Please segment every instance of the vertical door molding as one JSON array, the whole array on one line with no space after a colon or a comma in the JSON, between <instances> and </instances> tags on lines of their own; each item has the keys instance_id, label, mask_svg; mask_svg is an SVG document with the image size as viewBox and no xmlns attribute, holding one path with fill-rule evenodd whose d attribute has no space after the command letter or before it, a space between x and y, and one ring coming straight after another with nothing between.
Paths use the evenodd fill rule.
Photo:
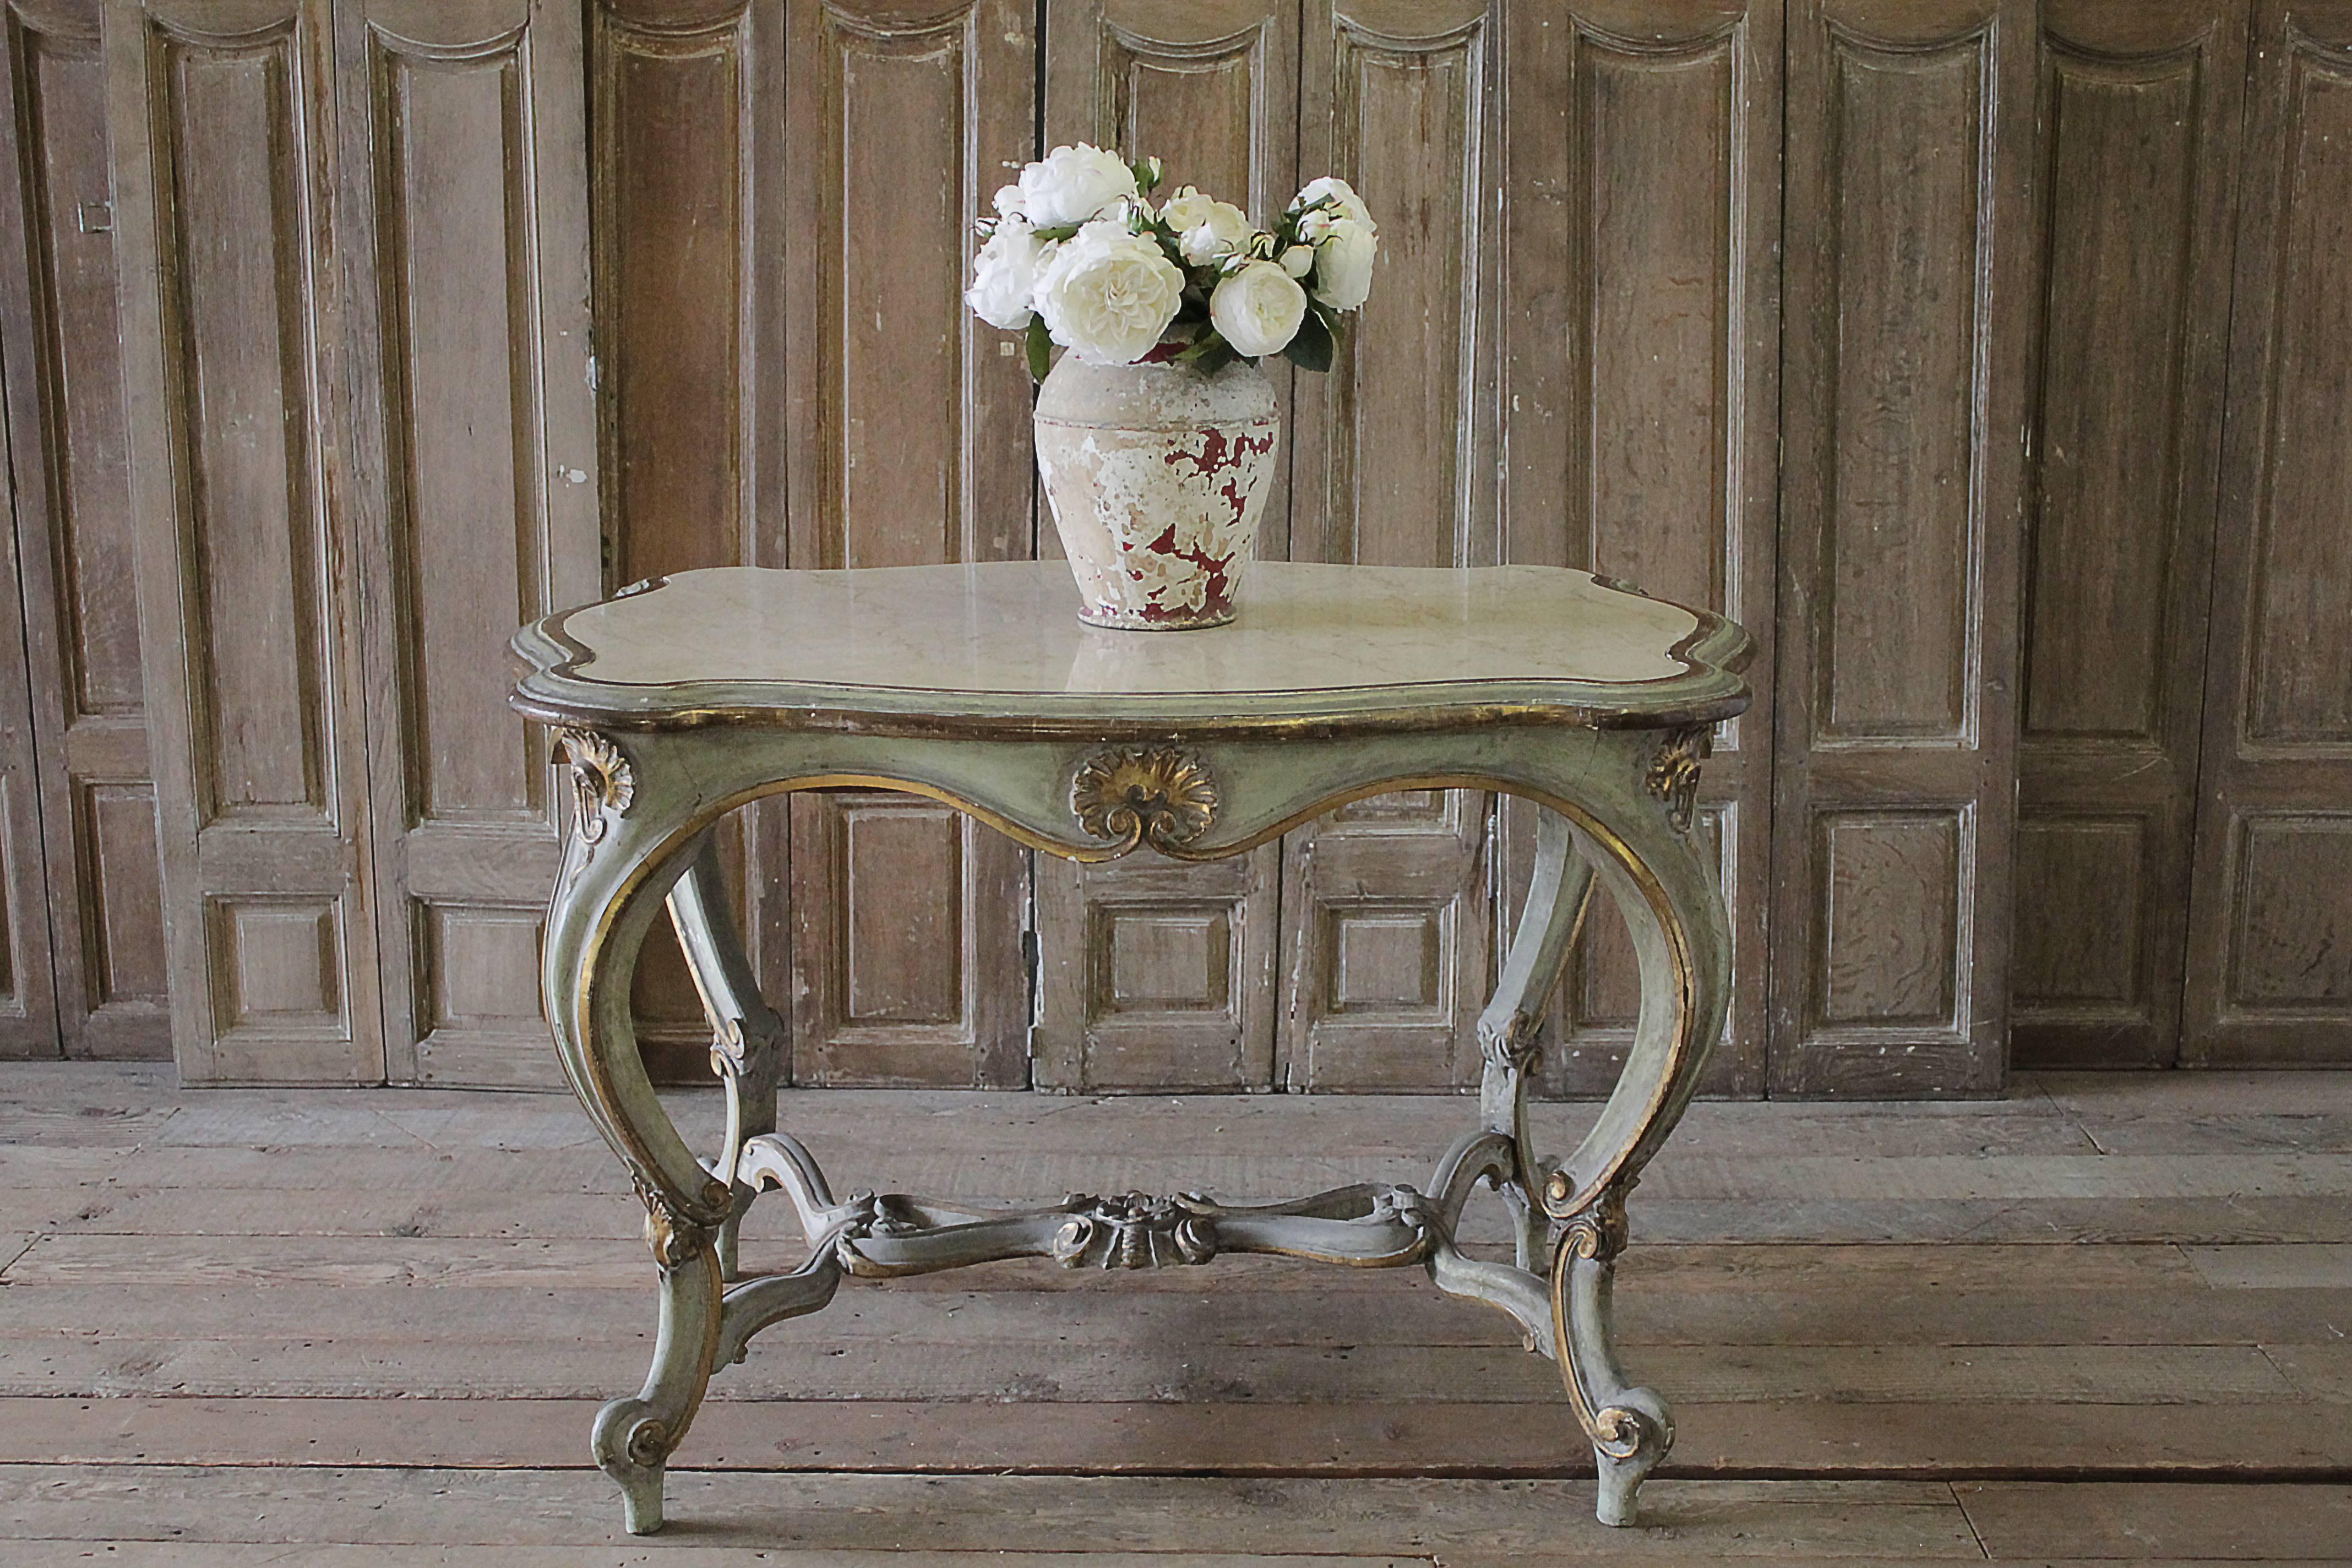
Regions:
<instances>
[{"instance_id":1,"label":"vertical door molding","mask_svg":"<svg viewBox=\"0 0 2352 1568\"><path fill-rule=\"evenodd\" d=\"M1739 619L1758 639L1755 706L1718 731L1702 785L1701 828L1723 863L1734 960L1732 1015L1706 1085L1709 1092L1755 1097L1763 1091L1777 500L1781 15L1779 0L1580 0L1566 7L1521 6L1511 12L1502 366L1504 557L1514 562L1585 567ZM1547 1021L1542 1085L1549 1094L1602 1093L1617 1079L1639 1003L1631 944L1622 921L1602 900L1585 926ZM1533 858L1533 812L1506 801L1501 838L1507 925L1516 918Z\"/></svg>"},{"instance_id":2,"label":"vertical door molding","mask_svg":"<svg viewBox=\"0 0 2352 1568\"><path fill-rule=\"evenodd\" d=\"M2344 423L2352 401L2352 6L2342 0L2257 0L2231 346L2230 397L2217 533L2182 1050L2183 1059L2206 1065L2352 1062L2352 451Z\"/></svg>"},{"instance_id":3,"label":"vertical door molding","mask_svg":"<svg viewBox=\"0 0 2352 1568\"><path fill-rule=\"evenodd\" d=\"M0 1019L0 1055L169 1056L152 782L147 765L126 465L100 0L16 0L0 15L0 356L5 356L15 563L20 574L33 769L17 769L15 747L0 748L6 932L0 944L12 1005ZM56 991L54 1008L38 1006L22 988L24 918L38 908L47 883L43 939ZM29 877L31 902L17 897Z\"/></svg>"},{"instance_id":4,"label":"vertical door molding","mask_svg":"<svg viewBox=\"0 0 2352 1568\"><path fill-rule=\"evenodd\" d=\"M342 0L337 10L344 266L352 347L350 498L362 566L376 920L388 1073L397 1082L552 1086L560 1081L537 1000L541 927L559 859L559 791L545 735L511 715L502 647L514 625L597 596L599 561L589 325L580 21L577 8L527 0Z\"/></svg>"},{"instance_id":5,"label":"vertical door molding","mask_svg":"<svg viewBox=\"0 0 2352 1568\"><path fill-rule=\"evenodd\" d=\"M2015 917L2013 1058L2020 1067L2168 1065L2178 1050L2219 448L2245 42L2244 8L2231 0L2045 0L2039 48L2035 210L2041 226L2038 331L2030 383Z\"/></svg>"},{"instance_id":6,"label":"vertical door molding","mask_svg":"<svg viewBox=\"0 0 2352 1568\"><path fill-rule=\"evenodd\" d=\"M785 0L597 0L590 8L588 58L600 453L609 564L604 590L680 570L723 565L782 565L785 559L783 377L785 269L774 262L782 247ZM722 830L723 860L741 889L739 914L751 961L770 996L789 994L788 808L782 800L750 805ZM650 936L635 977L637 1037L660 1077L706 1078L709 1027L673 935L664 923Z\"/></svg>"},{"instance_id":7,"label":"vertical door molding","mask_svg":"<svg viewBox=\"0 0 2352 1568\"><path fill-rule=\"evenodd\" d=\"M143 680L158 802L173 1037L183 1075L193 1081L379 1081L385 1076L366 838L367 775L359 667L358 552L347 510L348 458L331 427L343 373L343 317L332 268L331 20L324 0L108 0L106 42Z\"/></svg>"},{"instance_id":8,"label":"vertical door molding","mask_svg":"<svg viewBox=\"0 0 2352 1568\"><path fill-rule=\"evenodd\" d=\"M1234 859L1193 866L1139 858L1092 868L1039 855L1033 862L1040 985L1033 1069L1036 1086L1086 1090L1160 1088L1265 1089L1273 1086L1279 847L1270 843ZM1188 184L1242 205L1261 223L1276 215L1297 191L1298 0L1047 0L1045 128L1048 146L1082 141L1165 159L1169 191ZM1286 462L1271 486L1257 548L1260 557L1280 557L1287 536ZM1286 405L1294 374L1286 362L1262 363ZM1040 553L1060 555L1050 514L1039 509Z\"/></svg>"},{"instance_id":9,"label":"vertical door molding","mask_svg":"<svg viewBox=\"0 0 2352 1568\"><path fill-rule=\"evenodd\" d=\"M1294 558L1381 565L1478 566L1498 560L1495 337L1501 167L1501 5L1486 0L1310 0L1302 29L1299 173L1309 178L1334 174L1354 184L1381 225L1381 254L1366 306L1349 321L1331 374L1295 378L1290 544ZM1473 1026L1492 971L1491 802L1482 792L1420 792L1378 795L1285 837L1281 900L1284 931L1278 1071L1286 1085L1307 1089L1444 1089L1475 1082L1479 1060Z\"/></svg>"},{"instance_id":10,"label":"vertical door molding","mask_svg":"<svg viewBox=\"0 0 2352 1568\"><path fill-rule=\"evenodd\" d=\"M2036 11L2023 0L1801 0L1790 15L1788 79L1782 510L1769 1079L1775 1094L1890 1096L1991 1092L2002 1081L2009 968L2021 469L2030 278L2026 193Z\"/></svg>"},{"instance_id":11,"label":"vertical door molding","mask_svg":"<svg viewBox=\"0 0 2352 1568\"><path fill-rule=\"evenodd\" d=\"M1012 341L972 319L961 300L976 220L1015 163L1034 156L1037 104L1035 7L1025 0L968 0L910 11L879 0L801 0L787 6L785 135L791 147L782 262L790 279L784 359L789 428L787 564L820 568L1028 558L1034 545L1028 377ZM793 1072L798 1082L1025 1086L1029 997L1022 951L1025 858L1013 842L934 802L858 792L795 796L790 803Z\"/></svg>"}]
</instances>

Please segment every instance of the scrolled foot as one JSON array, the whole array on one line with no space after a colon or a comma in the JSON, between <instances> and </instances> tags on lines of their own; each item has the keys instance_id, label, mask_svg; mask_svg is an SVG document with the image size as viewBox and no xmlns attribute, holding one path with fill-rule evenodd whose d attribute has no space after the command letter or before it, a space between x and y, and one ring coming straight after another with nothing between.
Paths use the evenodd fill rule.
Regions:
<instances>
[{"instance_id":1,"label":"scrolled foot","mask_svg":"<svg viewBox=\"0 0 2352 1568\"><path fill-rule=\"evenodd\" d=\"M642 1398L631 1397L611 1401L600 1410L592 1438L592 1451L600 1468L622 1487L625 1529L631 1534L649 1534L659 1531L664 1521L664 1493L667 1459L677 1440L669 1427Z\"/></svg>"},{"instance_id":2,"label":"scrolled foot","mask_svg":"<svg viewBox=\"0 0 2352 1568\"><path fill-rule=\"evenodd\" d=\"M1596 1515L1601 1523L1618 1527L1634 1523L1637 1492L1642 1481L1671 1450L1674 1434L1670 1407L1654 1389L1632 1385L1618 1365L1612 1337L1612 1265L1627 1242L1622 1187L1612 1188L1563 1227L1553 1258L1550 1292L1556 1352L1571 1404L1593 1447L1599 1482Z\"/></svg>"},{"instance_id":3,"label":"scrolled foot","mask_svg":"<svg viewBox=\"0 0 2352 1568\"><path fill-rule=\"evenodd\" d=\"M1625 1390L1617 1402L1595 1413L1593 1444L1599 1483L1596 1514L1600 1523L1614 1527L1628 1526L1635 1522L1636 1493L1643 1480L1672 1447L1673 1427L1670 1408L1655 1392L1645 1387Z\"/></svg>"}]
</instances>

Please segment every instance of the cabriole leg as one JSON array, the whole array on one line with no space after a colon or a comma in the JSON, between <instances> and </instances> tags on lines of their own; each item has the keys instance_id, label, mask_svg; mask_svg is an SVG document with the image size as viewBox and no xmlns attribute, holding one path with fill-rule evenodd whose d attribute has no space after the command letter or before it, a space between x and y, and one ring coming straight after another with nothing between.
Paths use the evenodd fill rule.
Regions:
<instances>
[{"instance_id":1,"label":"cabriole leg","mask_svg":"<svg viewBox=\"0 0 2352 1568\"><path fill-rule=\"evenodd\" d=\"M761 996L727 902L715 829L701 836L687 869L667 897L667 909L713 1034L711 1062L728 1091L728 1120L724 1146L714 1173L733 1190L733 1209L718 1231L715 1243L723 1280L739 1279L738 1241L741 1219L756 1194L737 1170L744 1143L751 1138L774 1131L776 1099L785 1033L784 1024Z\"/></svg>"},{"instance_id":2,"label":"cabriole leg","mask_svg":"<svg viewBox=\"0 0 2352 1568\"><path fill-rule=\"evenodd\" d=\"M1593 1445L1599 1484L1596 1515L1602 1524L1620 1526L1633 1523L1638 1486L1672 1447L1672 1412L1655 1390L1631 1385L1617 1364L1612 1336L1613 1264L1626 1241L1622 1190L1613 1189L1600 1205L1566 1226L1552 1276L1552 1310L1561 1342L1560 1365L1573 1405Z\"/></svg>"},{"instance_id":3,"label":"cabriole leg","mask_svg":"<svg viewBox=\"0 0 2352 1568\"><path fill-rule=\"evenodd\" d=\"M1688 729L1660 735L1620 734L1607 738L1617 764L1601 772L1591 831L1579 845L1624 915L1640 969L1642 1002L1633 1041L1617 1084L1580 1146L1545 1182L1542 1210L1561 1226L1552 1257L1549 1293L1556 1353L1572 1405L1593 1446L1599 1479L1598 1518L1607 1525L1631 1524L1639 1484L1665 1457L1674 1440L1670 1408L1654 1390L1633 1384L1619 1366L1612 1339L1612 1267L1627 1242L1626 1195L1678 1121L1724 1024L1728 1000L1729 956L1717 879L1688 841L1704 729Z\"/></svg>"},{"instance_id":4,"label":"cabriole leg","mask_svg":"<svg viewBox=\"0 0 2352 1568\"><path fill-rule=\"evenodd\" d=\"M1570 825L1555 812L1538 807L1537 853L1528 897L1493 997L1478 1019L1476 1029L1484 1060L1481 1089L1482 1128L1511 1139L1517 1164L1513 1178L1500 1186L1514 1224L1517 1266L1524 1270L1540 1268L1546 1221L1534 1197L1535 1155L1528 1139L1526 1079L1537 1064L1541 1017L1588 904L1592 879L1591 868L1576 851Z\"/></svg>"},{"instance_id":5,"label":"cabriole leg","mask_svg":"<svg viewBox=\"0 0 2352 1568\"><path fill-rule=\"evenodd\" d=\"M683 1438L707 1389L722 1323L717 1232L734 1212L732 1186L701 1164L678 1134L646 1078L631 1021L630 984L641 944L683 864L668 847L691 798L652 740L635 741L628 751L604 734L566 729L558 737L572 769L574 806L565 855L550 909L542 974L545 1005L559 1056L589 1118L627 1168L646 1211L646 1236L659 1276L659 1325L651 1369L639 1394L604 1405L594 1425L591 1452L623 1489L626 1529L642 1534L660 1528L666 1460Z\"/></svg>"},{"instance_id":6,"label":"cabriole leg","mask_svg":"<svg viewBox=\"0 0 2352 1568\"><path fill-rule=\"evenodd\" d=\"M623 1489L625 1530L634 1534L652 1533L663 1525L666 1465L701 1403L719 1348L721 1294L719 1262L712 1231L704 1230L691 1237L671 1237L667 1242L677 1261L661 1263L659 1321L652 1366L638 1395L610 1402L600 1410L593 1430L592 1451L597 1463ZM657 1262L666 1241L655 1237Z\"/></svg>"}]
</instances>

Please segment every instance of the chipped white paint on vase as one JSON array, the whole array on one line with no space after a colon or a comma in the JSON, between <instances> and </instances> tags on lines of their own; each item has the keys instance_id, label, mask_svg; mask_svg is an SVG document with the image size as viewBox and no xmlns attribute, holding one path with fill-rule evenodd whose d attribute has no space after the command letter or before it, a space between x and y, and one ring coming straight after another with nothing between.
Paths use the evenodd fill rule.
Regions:
<instances>
[{"instance_id":1,"label":"chipped white paint on vase","mask_svg":"<svg viewBox=\"0 0 2352 1568\"><path fill-rule=\"evenodd\" d=\"M1047 498L1082 599L1080 618L1090 625L1128 629L1187 629L1229 622L1260 521L1280 432L1272 386L1255 365L1236 360L1211 376L1175 363L1094 366L1066 353L1043 384L1034 414L1035 445Z\"/></svg>"}]
</instances>

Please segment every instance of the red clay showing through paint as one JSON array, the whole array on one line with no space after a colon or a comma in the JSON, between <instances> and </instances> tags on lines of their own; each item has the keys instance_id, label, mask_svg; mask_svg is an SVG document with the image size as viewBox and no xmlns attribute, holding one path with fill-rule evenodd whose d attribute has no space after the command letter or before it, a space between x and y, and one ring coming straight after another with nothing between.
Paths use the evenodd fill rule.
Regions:
<instances>
[{"instance_id":1,"label":"red clay showing through paint","mask_svg":"<svg viewBox=\"0 0 2352 1568\"><path fill-rule=\"evenodd\" d=\"M1266 455L1272 448L1276 436L1228 437L1223 430L1213 427L1202 430L1202 450L1197 454L1180 449L1168 452L1164 460L1172 468L1189 462L1202 477L1213 478L1223 469L1233 474L1216 490L1231 507L1234 521L1241 521L1249 500L1241 488L1238 469L1246 457ZM1198 550L1179 550L1176 545L1176 527L1172 524L1144 547L1148 552L1195 566L1205 577L1203 607L1198 610L1146 604L1140 612L1145 619L1160 621L1221 616L1231 607L1230 559L1214 558ZM1129 576L1139 583L1144 574L1129 567Z\"/></svg>"}]
</instances>

